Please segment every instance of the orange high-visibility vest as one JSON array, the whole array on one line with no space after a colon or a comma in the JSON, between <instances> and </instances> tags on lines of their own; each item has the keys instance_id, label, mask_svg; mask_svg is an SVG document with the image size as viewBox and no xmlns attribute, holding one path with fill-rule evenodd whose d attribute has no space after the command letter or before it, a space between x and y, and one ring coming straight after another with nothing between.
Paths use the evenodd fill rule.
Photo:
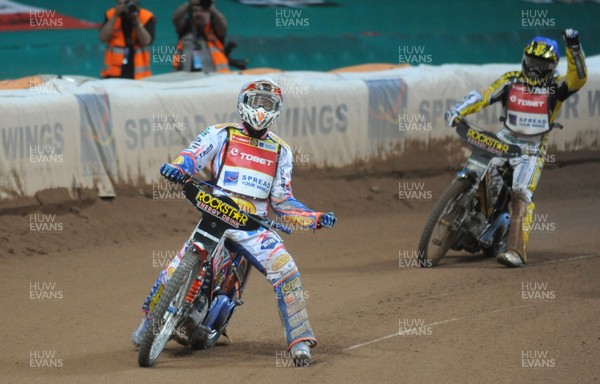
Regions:
<instances>
[{"instance_id":1,"label":"orange high-visibility vest","mask_svg":"<svg viewBox=\"0 0 600 384\"><path fill-rule=\"evenodd\" d=\"M228 65L228 60L224 52L224 47L222 42L217 37L212 27L211 23L207 23L204 29L204 35L206 38L206 43L215 67L215 72L230 72ZM181 70L181 56L183 53L183 39L180 39L177 45L177 49L173 58L173 67L177 70Z\"/></svg>"},{"instance_id":2,"label":"orange high-visibility vest","mask_svg":"<svg viewBox=\"0 0 600 384\"><path fill-rule=\"evenodd\" d=\"M101 77L120 77L122 69L124 55L126 51L127 41L123 32L121 19L119 16L116 21L110 38L107 45L104 62L104 66L101 72ZM129 48L134 50L134 79L141 79L152 75L150 68L150 51L145 47L141 46L137 40L137 33L133 29L131 39L133 46ZM150 11L143 9L139 9L139 16L140 22L144 25L155 16ZM114 7L106 12L107 21L111 19L116 11Z\"/></svg>"}]
</instances>

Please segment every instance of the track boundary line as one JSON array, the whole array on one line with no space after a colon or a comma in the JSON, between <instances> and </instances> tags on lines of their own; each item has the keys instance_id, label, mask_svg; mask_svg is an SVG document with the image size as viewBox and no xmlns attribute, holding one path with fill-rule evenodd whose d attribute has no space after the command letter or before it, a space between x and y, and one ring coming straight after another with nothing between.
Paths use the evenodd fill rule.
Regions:
<instances>
[{"instance_id":1,"label":"track boundary line","mask_svg":"<svg viewBox=\"0 0 600 384\"><path fill-rule=\"evenodd\" d=\"M466 320L478 317L500 312L508 311L519 308L530 307L532 304L527 304L525 305L520 305L507 308L503 308L468 316L447 319L435 322L430 324L424 325L421 327L431 327L435 326L449 323L462 320ZM417 327L413 327L408 329L404 332L399 332L388 335L369 341L351 346L342 350L345 351L356 349L365 346L369 345L385 340L398 336L406 334L407 331L414 329L418 329Z\"/></svg>"},{"instance_id":2,"label":"track boundary line","mask_svg":"<svg viewBox=\"0 0 600 384\"><path fill-rule=\"evenodd\" d=\"M570 261L575 260L587 259L596 257L600 257L600 253L595 253L597 254L592 254L576 256L559 259L553 260L549 260L530 264L532 265L530 266L535 266L539 265L550 264L554 263Z\"/></svg>"},{"instance_id":3,"label":"track boundary line","mask_svg":"<svg viewBox=\"0 0 600 384\"><path fill-rule=\"evenodd\" d=\"M508 308L498 309L469 316L447 319L422 326L424 327L431 327L457 321L471 319L477 317L510 310L531 306L531 304L526 305L521 305ZM546 261L529 264L533 266L576 260L579 260L600 257L600 253L595 254L591 254ZM405 334L399 331L399 332L377 338L373 340L362 343L356 344L347 348L343 349L343 351L347 351L359 348L392 338L398 336ZM417 329L416 326L407 330Z\"/></svg>"}]
</instances>

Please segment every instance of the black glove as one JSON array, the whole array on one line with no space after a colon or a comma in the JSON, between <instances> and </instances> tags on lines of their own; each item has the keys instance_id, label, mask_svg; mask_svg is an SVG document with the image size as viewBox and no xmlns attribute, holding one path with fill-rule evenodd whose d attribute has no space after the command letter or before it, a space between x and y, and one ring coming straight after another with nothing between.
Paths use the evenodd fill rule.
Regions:
<instances>
[{"instance_id":1,"label":"black glove","mask_svg":"<svg viewBox=\"0 0 600 384\"><path fill-rule=\"evenodd\" d=\"M567 47L575 47L579 46L579 33L577 30L571 29L567 29L562 32L562 34L563 38Z\"/></svg>"}]
</instances>

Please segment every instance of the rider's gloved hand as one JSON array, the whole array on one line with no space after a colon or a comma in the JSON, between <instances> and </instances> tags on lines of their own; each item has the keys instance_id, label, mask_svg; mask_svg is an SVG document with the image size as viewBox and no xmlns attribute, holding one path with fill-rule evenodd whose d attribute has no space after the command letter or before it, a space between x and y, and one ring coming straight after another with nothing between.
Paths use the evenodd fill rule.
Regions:
<instances>
[{"instance_id":1,"label":"rider's gloved hand","mask_svg":"<svg viewBox=\"0 0 600 384\"><path fill-rule=\"evenodd\" d=\"M322 213L319 217L317 224L317 228L321 228L323 227L330 228L334 226L337 220L333 212L328 212L330 213Z\"/></svg>"},{"instance_id":2,"label":"rider's gloved hand","mask_svg":"<svg viewBox=\"0 0 600 384\"><path fill-rule=\"evenodd\" d=\"M579 46L579 33L577 30L573 29L567 29L562 32L562 35L566 45L569 47L575 47Z\"/></svg>"},{"instance_id":3,"label":"rider's gloved hand","mask_svg":"<svg viewBox=\"0 0 600 384\"><path fill-rule=\"evenodd\" d=\"M170 164L171 163L166 163L162 165L160 171L161 175L162 175L169 180L174 182L178 182L178 183L182 182L185 176L185 173L182 168L178 165Z\"/></svg>"},{"instance_id":4,"label":"rider's gloved hand","mask_svg":"<svg viewBox=\"0 0 600 384\"><path fill-rule=\"evenodd\" d=\"M457 111L452 109L452 110L447 111L444 115L446 122L449 127L455 127L458 123L458 119L460 115Z\"/></svg>"},{"instance_id":5,"label":"rider's gloved hand","mask_svg":"<svg viewBox=\"0 0 600 384\"><path fill-rule=\"evenodd\" d=\"M182 154L175 159L172 163L166 163L161 167L160 172L163 176L169 180L174 182L181 183L185 179L185 175L188 174L193 175L195 171L195 163L193 159L186 154Z\"/></svg>"}]
</instances>

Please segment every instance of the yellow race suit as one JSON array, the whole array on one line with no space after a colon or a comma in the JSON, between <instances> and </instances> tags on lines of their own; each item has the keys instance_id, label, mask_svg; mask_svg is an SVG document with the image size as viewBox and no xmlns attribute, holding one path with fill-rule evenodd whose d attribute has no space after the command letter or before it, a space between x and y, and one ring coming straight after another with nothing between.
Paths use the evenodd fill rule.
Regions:
<instances>
[{"instance_id":1,"label":"yellow race suit","mask_svg":"<svg viewBox=\"0 0 600 384\"><path fill-rule=\"evenodd\" d=\"M526 79L521 71L507 72L488 87L472 91L456 104L452 111L455 115L464 116L477 112L491 104L502 102L501 121L505 124L497 136L507 143L519 145L523 152L522 156L509 160L498 158L493 159L489 179L502 181L494 170L508 160L513 169L512 199L511 208L511 225L507 242L510 249L518 252L524 263L526 259L526 249L535 206L532 201L545 161L547 146L547 138L562 103L570 96L582 88L587 79L587 71L584 54L580 46L572 46L566 48L567 64L567 72L565 76L555 74L545 81L538 81L533 84L531 80Z\"/></svg>"}]
</instances>

